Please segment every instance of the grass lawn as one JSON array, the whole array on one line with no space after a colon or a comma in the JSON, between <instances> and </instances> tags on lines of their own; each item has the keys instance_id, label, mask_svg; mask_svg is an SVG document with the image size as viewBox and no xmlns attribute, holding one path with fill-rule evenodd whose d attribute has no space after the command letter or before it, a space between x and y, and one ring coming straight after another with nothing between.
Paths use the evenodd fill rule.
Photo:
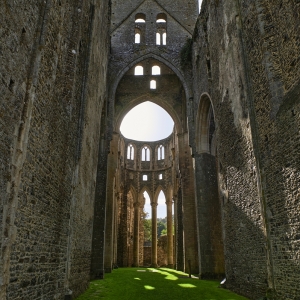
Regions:
<instances>
[{"instance_id":1,"label":"grass lawn","mask_svg":"<svg viewBox=\"0 0 300 300\"><path fill-rule=\"evenodd\" d=\"M218 287L219 281L208 281L188 278L187 274L172 269L164 268L155 269L153 268L121 268L114 270L111 274L106 274L104 280L96 280L91 282L88 290L76 299L79 300L95 300L99 299L110 300L146 300L150 299L157 300L178 300L192 300L196 299L203 300L246 300L247 298L237 295L227 290Z\"/></svg>"}]
</instances>

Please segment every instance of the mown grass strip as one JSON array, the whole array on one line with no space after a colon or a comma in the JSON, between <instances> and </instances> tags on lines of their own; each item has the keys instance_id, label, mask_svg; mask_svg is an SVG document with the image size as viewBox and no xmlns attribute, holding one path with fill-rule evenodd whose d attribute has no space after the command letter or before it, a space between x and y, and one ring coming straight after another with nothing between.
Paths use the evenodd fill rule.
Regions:
<instances>
[{"instance_id":1,"label":"mown grass strip","mask_svg":"<svg viewBox=\"0 0 300 300\"><path fill-rule=\"evenodd\" d=\"M76 299L79 300L96 300L100 299L109 300L148 300L152 299L159 300L164 300L168 299L177 300L189 299L210 300L246 300L247 298L237 295L225 289L219 288L219 282L215 281L210 281L188 278L187 274L172 269L162 268L157 269L147 268L121 268L115 270L110 274L106 274L104 280L96 280L91 282L88 290Z\"/></svg>"}]
</instances>

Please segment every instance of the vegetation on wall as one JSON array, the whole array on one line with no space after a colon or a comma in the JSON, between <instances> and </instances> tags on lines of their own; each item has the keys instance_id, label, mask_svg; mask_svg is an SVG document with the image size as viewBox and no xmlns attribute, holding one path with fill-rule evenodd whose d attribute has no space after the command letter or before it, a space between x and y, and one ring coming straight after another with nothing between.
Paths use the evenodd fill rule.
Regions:
<instances>
[{"instance_id":1,"label":"vegetation on wall","mask_svg":"<svg viewBox=\"0 0 300 300\"><path fill-rule=\"evenodd\" d=\"M180 55L180 63L182 68L187 68L185 67L191 66L192 60L192 47L193 43L192 38L188 38L185 43L181 50Z\"/></svg>"}]
</instances>

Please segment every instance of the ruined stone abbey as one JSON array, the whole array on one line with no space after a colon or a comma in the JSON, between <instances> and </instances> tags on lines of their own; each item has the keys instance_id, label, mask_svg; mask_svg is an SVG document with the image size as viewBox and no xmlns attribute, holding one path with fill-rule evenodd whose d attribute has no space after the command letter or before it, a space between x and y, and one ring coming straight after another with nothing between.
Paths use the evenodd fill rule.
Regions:
<instances>
[{"instance_id":1,"label":"ruined stone abbey","mask_svg":"<svg viewBox=\"0 0 300 300\"><path fill-rule=\"evenodd\" d=\"M167 263L169 267L199 275L200 279L226 278L226 288L252 299L300 300L300 0L203 0L199 15L198 0L67 0L23 1L0 0L0 231L1 235L0 286L0 300L27 300L74 299L86 289L91 279L102 278L116 267L144 266L144 231L141 215L145 204L144 191L150 195L152 214L151 266L159 266L156 225L158 195L162 190L166 197L167 223ZM146 101L153 102L167 111L174 121L174 131L169 137L155 142L130 140L121 134L120 125L124 117L131 109ZM174 214L174 234L172 234L172 214Z\"/></svg>"}]
</instances>

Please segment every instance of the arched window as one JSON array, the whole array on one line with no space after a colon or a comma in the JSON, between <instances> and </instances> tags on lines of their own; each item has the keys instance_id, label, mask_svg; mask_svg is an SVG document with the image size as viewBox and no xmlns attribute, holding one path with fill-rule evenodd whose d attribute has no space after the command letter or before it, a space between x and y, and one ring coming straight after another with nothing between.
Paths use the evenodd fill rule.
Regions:
<instances>
[{"instance_id":1,"label":"arched window","mask_svg":"<svg viewBox=\"0 0 300 300\"><path fill-rule=\"evenodd\" d=\"M161 35L158 31L156 34L156 45L161 45Z\"/></svg>"},{"instance_id":2,"label":"arched window","mask_svg":"<svg viewBox=\"0 0 300 300\"><path fill-rule=\"evenodd\" d=\"M152 67L152 75L160 75L161 73L161 68L158 66L156 65Z\"/></svg>"},{"instance_id":3,"label":"arched window","mask_svg":"<svg viewBox=\"0 0 300 300\"><path fill-rule=\"evenodd\" d=\"M150 89L155 90L156 88L156 80L151 80L150 83Z\"/></svg>"},{"instance_id":4,"label":"arched window","mask_svg":"<svg viewBox=\"0 0 300 300\"><path fill-rule=\"evenodd\" d=\"M140 44L141 42L141 30L139 28L135 28L135 44Z\"/></svg>"},{"instance_id":5,"label":"arched window","mask_svg":"<svg viewBox=\"0 0 300 300\"><path fill-rule=\"evenodd\" d=\"M158 177L159 180L162 180L163 178L163 174L159 174Z\"/></svg>"},{"instance_id":6,"label":"arched window","mask_svg":"<svg viewBox=\"0 0 300 300\"><path fill-rule=\"evenodd\" d=\"M135 36L135 42L136 44L140 44L140 37L141 39L140 33L136 33Z\"/></svg>"},{"instance_id":7,"label":"arched window","mask_svg":"<svg viewBox=\"0 0 300 300\"><path fill-rule=\"evenodd\" d=\"M162 45L166 45L166 36L167 36L165 31L164 33L163 31L162 38Z\"/></svg>"},{"instance_id":8,"label":"arched window","mask_svg":"<svg viewBox=\"0 0 300 300\"><path fill-rule=\"evenodd\" d=\"M138 13L137 15L136 13L135 19L135 23L145 23L146 21L146 15L142 13Z\"/></svg>"},{"instance_id":9,"label":"arched window","mask_svg":"<svg viewBox=\"0 0 300 300\"><path fill-rule=\"evenodd\" d=\"M142 153L142 161L150 161L150 150L146 145L144 148L143 146Z\"/></svg>"},{"instance_id":10,"label":"arched window","mask_svg":"<svg viewBox=\"0 0 300 300\"><path fill-rule=\"evenodd\" d=\"M148 175L143 175L143 181L148 181Z\"/></svg>"},{"instance_id":11,"label":"arched window","mask_svg":"<svg viewBox=\"0 0 300 300\"><path fill-rule=\"evenodd\" d=\"M145 14L141 13L137 13L135 17L135 33L134 31L135 44L140 44L145 42L145 34L146 18Z\"/></svg>"},{"instance_id":12,"label":"arched window","mask_svg":"<svg viewBox=\"0 0 300 300\"><path fill-rule=\"evenodd\" d=\"M142 66L136 66L134 71L134 75L139 76L143 75L144 74L144 70Z\"/></svg>"},{"instance_id":13,"label":"arched window","mask_svg":"<svg viewBox=\"0 0 300 300\"><path fill-rule=\"evenodd\" d=\"M157 26L156 33L156 45L166 45L167 43L167 15L163 13L159 13L157 16L156 21L156 28Z\"/></svg>"},{"instance_id":14,"label":"arched window","mask_svg":"<svg viewBox=\"0 0 300 300\"><path fill-rule=\"evenodd\" d=\"M158 148L158 160L163 160L165 157L165 150L163 145L160 145Z\"/></svg>"},{"instance_id":15,"label":"arched window","mask_svg":"<svg viewBox=\"0 0 300 300\"><path fill-rule=\"evenodd\" d=\"M127 159L132 160L134 160L134 148L132 144L129 144L127 150Z\"/></svg>"}]
</instances>

